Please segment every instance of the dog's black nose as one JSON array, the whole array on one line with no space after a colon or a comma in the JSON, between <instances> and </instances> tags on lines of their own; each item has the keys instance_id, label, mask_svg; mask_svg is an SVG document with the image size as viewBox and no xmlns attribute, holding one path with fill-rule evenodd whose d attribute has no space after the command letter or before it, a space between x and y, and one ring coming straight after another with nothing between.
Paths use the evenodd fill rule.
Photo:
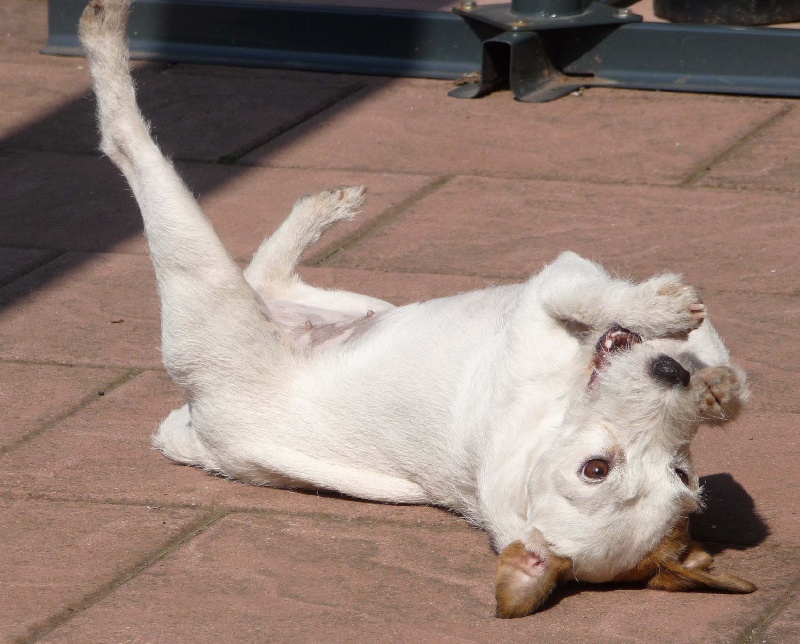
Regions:
<instances>
[{"instance_id":1,"label":"dog's black nose","mask_svg":"<svg viewBox=\"0 0 800 644\"><path fill-rule=\"evenodd\" d=\"M650 367L652 376L656 379L666 384L675 386L680 385L684 387L688 386L690 381L690 373L679 363L674 359L666 355L661 355L652 362Z\"/></svg>"}]
</instances>

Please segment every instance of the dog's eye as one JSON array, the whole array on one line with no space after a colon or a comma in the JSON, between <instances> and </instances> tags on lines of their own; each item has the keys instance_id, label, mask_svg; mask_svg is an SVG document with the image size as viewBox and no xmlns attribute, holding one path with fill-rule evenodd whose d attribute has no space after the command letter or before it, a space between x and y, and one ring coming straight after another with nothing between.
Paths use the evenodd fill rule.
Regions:
<instances>
[{"instance_id":1,"label":"dog's eye","mask_svg":"<svg viewBox=\"0 0 800 644\"><path fill-rule=\"evenodd\" d=\"M583 476L589 479L597 481L605 479L610 472L611 466L608 461L601 459L593 459L584 464L582 471Z\"/></svg>"},{"instance_id":2,"label":"dog's eye","mask_svg":"<svg viewBox=\"0 0 800 644\"><path fill-rule=\"evenodd\" d=\"M675 472L676 474L683 484L688 487L689 485L689 479L688 475L684 470L677 468L676 467Z\"/></svg>"}]
</instances>

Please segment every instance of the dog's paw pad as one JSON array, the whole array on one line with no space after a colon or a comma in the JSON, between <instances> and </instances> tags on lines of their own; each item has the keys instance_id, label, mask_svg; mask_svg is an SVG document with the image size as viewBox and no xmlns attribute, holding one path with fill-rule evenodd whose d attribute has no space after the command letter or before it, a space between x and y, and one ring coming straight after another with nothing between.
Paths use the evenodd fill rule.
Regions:
<instances>
[{"instance_id":1,"label":"dog's paw pad","mask_svg":"<svg viewBox=\"0 0 800 644\"><path fill-rule=\"evenodd\" d=\"M743 384L735 371L727 367L714 367L700 370L695 376L698 380L699 388L699 409L702 416L711 421L722 422L730 420L736 416L741 406L744 392Z\"/></svg>"},{"instance_id":2,"label":"dog's paw pad","mask_svg":"<svg viewBox=\"0 0 800 644\"><path fill-rule=\"evenodd\" d=\"M331 192L333 200L340 202L340 207L347 207L356 208L362 206L366 193L366 187L362 186L342 186Z\"/></svg>"}]
</instances>

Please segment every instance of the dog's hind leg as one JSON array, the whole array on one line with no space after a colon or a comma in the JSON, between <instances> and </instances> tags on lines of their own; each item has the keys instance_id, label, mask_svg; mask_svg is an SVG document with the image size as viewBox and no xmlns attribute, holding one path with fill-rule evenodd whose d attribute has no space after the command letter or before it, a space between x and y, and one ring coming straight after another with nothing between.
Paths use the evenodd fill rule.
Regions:
<instances>
[{"instance_id":1,"label":"dog's hind leg","mask_svg":"<svg viewBox=\"0 0 800 644\"><path fill-rule=\"evenodd\" d=\"M292 326L291 320L298 317L301 328L304 322L323 325L345 322L356 322L377 313L393 308L391 304L375 298L351 292L318 288L305 284L295 272L302 254L310 246L331 226L339 221L352 219L364 201L366 188L346 186L301 198L295 204L290 214L278 229L262 243L244 273L245 279L266 303L274 320L288 327Z\"/></svg>"},{"instance_id":2,"label":"dog's hind leg","mask_svg":"<svg viewBox=\"0 0 800 644\"><path fill-rule=\"evenodd\" d=\"M225 249L193 197L151 138L148 127L137 106L129 65L125 31L129 7L128 0L92 0L83 12L80 23L80 38L88 57L97 99L99 125L102 139L101 148L123 172L131 187L141 210L162 304L162 341L164 362L173 378L188 391L190 400L200 395L209 381L212 388L221 386L254 363L270 366L286 351L280 331L267 319L262 305Z\"/></svg>"},{"instance_id":3,"label":"dog's hind leg","mask_svg":"<svg viewBox=\"0 0 800 644\"><path fill-rule=\"evenodd\" d=\"M244 273L245 277L252 287L259 291L263 289L268 290L272 285L292 283L296 278L295 270L303 252L321 237L324 231L337 222L353 218L358 209L363 205L366 188L360 187L344 187L304 197L296 202L290 214L280 227L262 243Z\"/></svg>"}]
</instances>

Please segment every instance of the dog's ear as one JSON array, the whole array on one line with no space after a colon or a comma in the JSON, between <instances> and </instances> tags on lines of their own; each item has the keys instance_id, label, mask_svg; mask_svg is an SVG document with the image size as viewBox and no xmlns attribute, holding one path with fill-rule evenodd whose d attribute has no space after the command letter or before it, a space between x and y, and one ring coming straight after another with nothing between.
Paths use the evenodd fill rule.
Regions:
<instances>
[{"instance_id":1,"label":"dog's ear","mask_svg":"<svg viewBox=\"0 0 800 644\"><path fill-rule=\"evenodd\" d=\"M750 582L723 572L710 572L701 568L693 568L683 563L672 561L663 562L659 570L647 583L647 588L671 591L679 591L704 590L737 593L752 593L758 588Z\"/></svg>"},{"instance_id":2,"label":"dog's ear","mask_svg":"<svg viewBox=\"0 0 800 644\"><path fill-rule=\"evenodd\" d=\"M553 555L545 546L537 548L538 552L527 550L521 541L514 541L499 554L496 587L496 616L503 618L512 618L523 617L532 613L543 603L557 585L571 570L572 564L570 560Z\"/></svg>"},{"instance_id":3,"label":"dog's ear","mask_svg":"<svg viewBox=\"0 0 800 644\"><path fill-rule=\"evenodd\" d=\"M689 544L681 559L681 563L685 568L694 569L706 570L713 564L713 557L697 542L689 539Z\"/></svg>"},{"instance_id":4,"label":"dog's ear","mask_svg":"<svg viewBox=\"0 0 800 644\"><path fill-rule=\"evenodd\" d=\"M654 551L648 555L633 569L616 577L614 581L645 581L647 588L677 592L682 591L702 590L738 593L751 593L757 589L755 585L745 580L726 573L708 571L713 562L712 556L697 542L689 538L688 519L683 519L677 523Z\"/></svg>"}]
</instances>

